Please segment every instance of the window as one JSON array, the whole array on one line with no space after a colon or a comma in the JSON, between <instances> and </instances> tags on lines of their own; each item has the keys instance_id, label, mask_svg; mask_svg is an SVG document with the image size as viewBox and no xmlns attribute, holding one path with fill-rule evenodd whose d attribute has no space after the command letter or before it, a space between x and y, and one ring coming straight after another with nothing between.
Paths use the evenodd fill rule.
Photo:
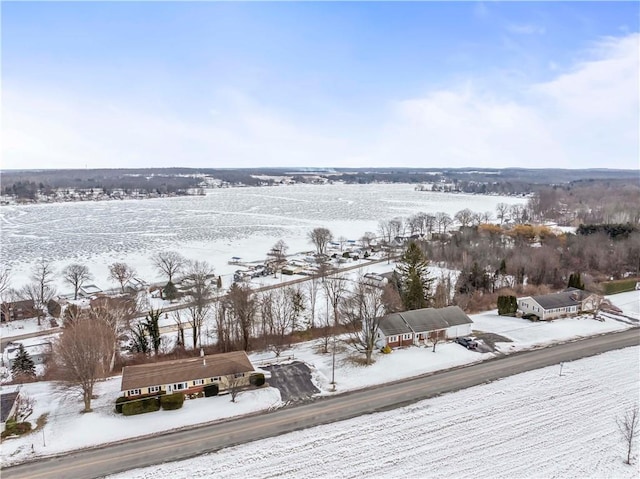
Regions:
<instances>
[{"instance_id":1,"label":"window","mask_svg":"<svg viewBox=\"0 0 640 479\"><path fill-rule=\"evenodd\" d=\"M237 378L244 377L244 373L235 373L234 376L234 378Z\"/></svg>"},{"instance_id":2,"label":"window","mask_svg":"<svg viewBox=\"0 0 640 479\"><path fill-rule=\"evenodd\" d=\"M195 386L204 384L204 380L202 379L197 379L193 381L193 382Z\"/></svg>"},{"instance_id":3,"label":"window","mask_svg":"<svg viewBox=\"0 0 640 479\"><path fill-rule=\"evenodd\" d=\"M210 381L215 382L219 382L221 378L219 377L214 377L210 379L212 380Z\"/></svg>"},{"instance_id":4,"label":"window","mask_svg":"<svg viewBox=\"0 0 640 479\"><path fill-rule=\"evenodd\" d=\"M149 387L149 393L155 393L160 391L160 386L153 386Z\"/></svg>"},{"instance_id":5,"label":"window","mask_svg":"<svg viewBox=\"0 0 640 479\"><path fill-rule=\"evenodd\" d=\"M141 390L139 389L132 389L134 390L129 390L127 393L128 396L134 396L141 395Z\"/></svg>"},{"instance_id":6,"label":"window","mask_svg":"<svg viewBox=\"0 0 640 479\"><path fill-rule=\"evenodd\" d=\"M187 389L187 383L175 383L177 384L173 384L173 390L178 390Z\"/></svg>"},{"instance_id":7,"label":"window","mask_svg":"<svg viewBox=\"0 0 640 479\"><path fill-rule=\"evenodd\" d=\"M388 338L388 342L397 342L397 336L391 336Z\"/></svg>"},{"instance_id":8,"label":"window","mask_svg":"<svg viewBox=\"0 0 640 479\"><path fill-rule=\"evenodd\" d=\"M411 339L411 333L406 333L408 334L404 334L403 337L404 340L408 340Z\"/></svg>"}]
</instances>

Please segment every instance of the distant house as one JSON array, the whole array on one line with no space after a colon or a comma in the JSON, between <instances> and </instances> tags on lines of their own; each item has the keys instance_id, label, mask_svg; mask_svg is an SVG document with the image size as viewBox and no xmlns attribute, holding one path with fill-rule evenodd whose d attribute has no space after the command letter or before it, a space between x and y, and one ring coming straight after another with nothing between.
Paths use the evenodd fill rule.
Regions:
<instances>
[{"instance_id":1,"label":"distant house","mask_svg":"<svg viewBox=\"0 0 640 479\"><path fill-rule=\"evenodd\" d=\"M89 298L103 292L99 287L94 284L87 284L89 285L84 285L79 288L78 292L78 296L84 298Z\"/></svg>"},{"instance_id":2,"label":"distant house","mask_svg":"<svg viewBox=\"0 0 640 479\"><path fill-rule=\"evenodd\" d=\"M375 273L370 272L365 274L363 278L364 282L372 286L383 288L387 283L388 285L389 280L381 274Z\"/></svg>"},{"instance_id":3,"label":"distant house","mask_svg":"<svg viewBox=\"0 0 640 479\"><path fill-rule=\"evenodd\" d=\"M5 302L0 305L0 321L5 322L26 319L36 317L38 313L33 300L21 300L23 301Z\"/></svg>"},{"instance_id":4,"label":"distant house","mask_svg":"<svg viewBox=\"0 0 640 479\"><path fill-rule=\"evenodd\" d=\"M134 293L145 290L149 285L143 280L137 277L133 277L124 284L125 291Z\"/></svg>"},{"instance_id":5,"label":"distant house","mask_svg":"<svg viewBox=\"0 0 640 479\"><path fill-rule=\"evenodd\" d=\"M380 322L377 334L376 347L388 346L395 347L419 344L434 336L445 339L469 335L471 331L472 320L457 305L443 308L426 308L387 315Z\"/></svg>"},{"instance_id":6,"label":"distant house","mask_svg":"<svg viewBox=\"0 0 640 479\"><path fill-rule=\"evenodd\" d=\"M0 432L4 432L6 426L6 422L12 419L14 419L17 412L17 410L19 391L14 392L6 393L0 395L0 417L1 421L0 428Z\"/></svg>"},{"instance_id":7,"label":"distant house","mask_svg":"<svg viewBox=\"0 0 640 479\"><path fill-rule=\"evenodd\" d=\"M121 391L125 397L135 397L150 394L164 392L168 394L179 392L191 394L201 392L204 386L211 384L217 384L220 392L226 391L229 387L230 382L235 379L239 379L242 385L248 385L251 374L256 370L243 350L227 353L203 356L178 360L167 361L124 367L122 373Z\"/></svg>"},{"instance_id":8,"label":"distant house","mask_svg":"<svg viewBox=\"0 0 640 479\"><path fill-rule=\"evenodd\" d=\"M47 358L50 354L52 350L52 345L50 341L41 341L40 342L23 344L25 351L29 354L35 365L44 364ZM17 357L21 342L9 342L2 353L2 362L4 366L11 368L16 357Z\"/></svg>"},{"instance_id":9,"label":"distant house","mask_svg":"<svg viewBox=\"0 0 640 479\"><path fill-rule=\"evenodd\" d=\"M595 308L595 303L600 299L598 295L574 288L570 288L561 292L543 295L519 298L517 301L519 310L525 315L534 315L541 320L551 320L556 318L576 315L585 312L593 311Z\"/></svg>"}]
</instances>

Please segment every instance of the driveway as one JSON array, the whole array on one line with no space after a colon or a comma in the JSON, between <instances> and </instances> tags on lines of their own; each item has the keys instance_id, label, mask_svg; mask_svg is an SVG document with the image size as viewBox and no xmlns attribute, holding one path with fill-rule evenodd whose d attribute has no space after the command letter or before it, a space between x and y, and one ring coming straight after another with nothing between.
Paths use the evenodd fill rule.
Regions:
<instances>
[{"instance_id":1,"label":"driveway","mask_svg":"<svg viewBox=\"0 0 640 479\"><path fill-rule=\"evenodd\" d=\"M260 368L270 371L271 377L268 381L269 385L279 389L283 402L287 403L290 402L303 401L320 392L315 386L311 379L311 371L307 365L299 361L291 362L293 363L265 366Z\"/></svg>"}]
</instances>

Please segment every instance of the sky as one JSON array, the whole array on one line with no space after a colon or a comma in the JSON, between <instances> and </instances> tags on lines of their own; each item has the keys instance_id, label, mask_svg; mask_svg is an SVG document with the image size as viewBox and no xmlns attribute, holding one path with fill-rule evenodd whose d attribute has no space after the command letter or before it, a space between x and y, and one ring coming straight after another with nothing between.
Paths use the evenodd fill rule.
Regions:
<instances>
[{"instance_id":1,"label":"sky","mask_svg":"<svg viewBox=\"0 0 640 479\"><path fill-rule=\"evenodd\" d=\"M420 167L639 168L640 5L635 2L10 2L1 1L2 168L247 167Z\"/></svg>"}]
</instances>

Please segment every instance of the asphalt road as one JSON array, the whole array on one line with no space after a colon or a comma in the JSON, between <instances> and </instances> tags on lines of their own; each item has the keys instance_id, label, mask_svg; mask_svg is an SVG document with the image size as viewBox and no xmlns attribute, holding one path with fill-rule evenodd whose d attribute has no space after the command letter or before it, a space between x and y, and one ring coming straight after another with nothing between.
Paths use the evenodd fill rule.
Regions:
<instances>
[{"instance_id":1,"label":"asphalt road","mask_svg":"<svg viewBox=\"0 0 640 479\"><path fill-rule=\"evenodd\" d=\"M57 457L43 458L37 461L2 469L2 479L19 478L93 478L145 466L192 457L227 447L310 427L342 420L378 411L390 409L448 392L459 390L511 375L613 350L640 344L640 330L635 328L623 332L603 335L537 350L523 352L476 364L322 399L303 405L211 424L171 433L126 441L98 448L88 449Z\"/></svg>"}]
</instances>

